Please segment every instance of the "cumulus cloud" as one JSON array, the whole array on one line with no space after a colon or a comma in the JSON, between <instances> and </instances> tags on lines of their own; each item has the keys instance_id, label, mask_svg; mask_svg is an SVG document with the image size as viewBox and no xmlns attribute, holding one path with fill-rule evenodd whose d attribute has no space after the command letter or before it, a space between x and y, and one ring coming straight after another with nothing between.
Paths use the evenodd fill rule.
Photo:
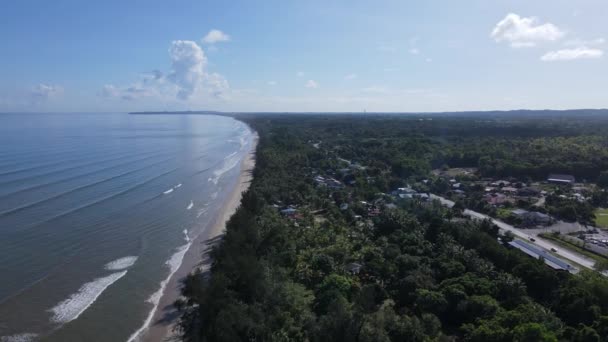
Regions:
<instances>
[{"instance_id":1,"label":"cumulus cloud","mask_svg":"<svg viewBox=\"0 0 608 342\"><path fill-rule=\"evenodd\" d=\"M210 94L215 98L219 99L223 99L226 97L226 93L229 88L229 84L227 80L221 75L217 73L212 73L206 75L205 79L207 88L208 88Z\"/></svg>"},{"instance_id":2,"label":"cumulus cloud","mask_svg":"<svg viewBox=\"0 0 608 342\"><path fill-rule=\"evenodd\" d=\"M319 86L317 82L313 80L308 80L305 85L306 88L310 88L315 89L313 88L318 88Z\"/></svg>"},{"instance_id":3,"label":"cumulus cloud","mask_svg":"<svg viewBox=\"0 0 608 342\"><path fill-rule=\"evenodd\" d=\"M345 78L347 80L352 80L357 78L358 76L357 74L353 73L346 75Z\"/></svg>"},{"instance_id":4,"label":"cumulus cloud","mask_svg":"<svg viewBox=\"0 0 608 342\"><path fill-rule=\"evenodd\" d=\"M43 84L41 83L30 90L30 94L34 102L38 102L45 101L60 95L63 93L63 88L57 85Z\"/></svg>"},{"instance_id":5,"label":"cumulus cloud","mask_svg":"<svg viewBox=\"0 0 608 342\"><path fill-rule=\"evenodd\" d=\"M277 82L275 81L269 81L266 83L270 86L274 86L277 85Z\"/></svg>"},{"instance_id":6,"label":"cumulus cloud","mask_svg":"<svg viewBox=\"0 0 608 342\"><path fill-rule=\"evenodd\" d=\"M178 91L177 96L179 99L186 100L194 93L201 84L205 77L205 68L207 63L207 59L201 47L192 41L184 40L177 40L172 42L169 52L171 59L172 70L168 77L174 84L178 86Z\"/></svg>"},{"instance_id":7,"label":"cumulus cloud","mask_svg":"<svg viewBox=\"0 0 608 342\"><path fill-rule=\"evenodd\" d=\"M230 41L230 36L219 30L215 29L214 29L210 31L209 31L206 36L202 39L203 42L209 44L214 44L219 42L223 42Z\"/></svg>"},{"instance_id":8,"label":"cumulus cloud","mask_svg":"<svg viewBox=\"0 0 608 342\"><path fill-rule=\"evenodd\" d=\"M562 61L568 61L582 59L595 59L603 57L603 51L598 49L583 47L577 47L579 48L556 50L558 51L550 51L543 55L540 59L545 62Z\"/></svg>"},{"instance_id":9,"label":"cumulus cloud","mask_svg":"<svg viewBox=\"0 0 608 342\"><path fill-rule=\"evenodd\" d=\"M420 51L418 48L410 48L409 51L410 54L417 55L421 52Z\"/></svg>"},{"instance_id":10,"label":"cumulus cloud","mask_svg":"<svg viewBox=\"0 0 608 342\"><path fill-rule=\"evenodd\" d=\"M217 73L208 73L207 68L207 58L203 50L196 42L187 40L176 40L171 43L168 51L171 62L171 67L168 73L157 70L142 74L137 81L128 86L105 85L100 92L100 96L111 98L117 98L128 101L136 100L147 97L152 97L164 100L171 100L173 96L182 101L188 101L194 98L201 99L208 98L225 99L230 88L228 81L221 75Z\"/></svg>"},{"instance_id":11,"label":"cumulus cloud","mask_svg":"<svg viewBox=\"0 0 608 342\"><path fill-rule=\"evenodd\" d=\"M302 71L298 71L296 74L297 77L302 77L306 74Z\"/></svg>"},{"instance_id":12,"label":"cumulus cloud","mask_svg":"<svg viewBox=\"0 0 608 342\"><path fill-rule=\"evenodd\" d=\"M491 33L491 37L497 42L508 42L511 46L516 48L523 47L531 47L540 42L547 41L555 41L560 39L566 34L552 23L541 23L539 19L535 17L521 17L515 13L510 13L496 25Z\"/></svg>"}]
</instances>

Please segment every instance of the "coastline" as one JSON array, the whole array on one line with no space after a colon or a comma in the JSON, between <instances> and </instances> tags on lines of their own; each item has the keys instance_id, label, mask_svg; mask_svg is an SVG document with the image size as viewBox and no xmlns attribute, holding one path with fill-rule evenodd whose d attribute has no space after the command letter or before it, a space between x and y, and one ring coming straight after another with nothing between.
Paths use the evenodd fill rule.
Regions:
<instances>
[{"instance_id":1,"label":"coastline","mask_svg":"<svg viewBox=\"0 0 608 342\"><path fill-rule=\"evenodd\" d=\"M209 248L209 244L223 235L227 222L240 206L242 195L248 189L253 177L252 172L255 165L255 153L259 138L257 132L250 128L252 135L252 139L250 148L240 165L240 172L237 182L227 198L222 209L218 212L208 228L199 234L192 242L190 247L186 252L180 266L170 279L160 299L157 309L152 318L150 326L135 340L149 342L173 341L178 340L174 334L173 329L179 317L177 311L173 308L173 304L180 296L181 280L198 267L204 271L208 270L210 263L207 256L203 254Z\"/></svg>"}]
</instances>

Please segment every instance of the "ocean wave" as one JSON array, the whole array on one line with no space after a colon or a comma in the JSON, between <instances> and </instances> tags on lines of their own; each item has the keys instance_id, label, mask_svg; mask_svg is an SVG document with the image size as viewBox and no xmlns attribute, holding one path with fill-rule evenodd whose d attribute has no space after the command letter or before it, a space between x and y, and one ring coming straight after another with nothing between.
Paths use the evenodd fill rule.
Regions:
<instances>
[{"instance_id":1,"label":"ocean wave","mask_svg":"<svg viewBox=\"0 0 608 342\"><path fill-rule=\"evenodd\" d=\"M241 159L241 157L237 154L233 154L229 159L225 159L224 162L220 168L214 171L213 172L213 177L208 178L208 181L217 184L220 178L226 173L238 165Z\"/></svg>"},{"instance_id":2,"label":"ocean wave","mask_svg":"<svg viewBox=\"0 0 608 342\"><path fill-rule=\"evenodd\" d=\"M128 257L123 257L110 262L106 264L104 268L107 270L116 271L126 269L134 265L138 258L137 256L126 256Z\"/></svg>"},{"instance_id":3,"label":"ocean wave","mask_svg":"<svg viewBox=\"0 0 608 342\"><path fill-rule=\"evenodd\" d=\"M182 183L177 184L174 188L175 189L180 188L182 185Z\"/></svg>"},{"instance_id":4,"label":"ocean wave","mask_svg":"<svg viewBox=\"0 0 608 342\"><path fill-rule=\"evenodd\" d=\"M35 340L38 335L34 333L24 333L15 335L8 336L4 336L0 337L0 342L30 342Z\"/></svg>"},{"instance_id":5,"label":"ocean wave","mask_svg":"<svg viewBox=\"0 0 608 342\"><path fill-rule=\"evenodd\" d=\"M157 310L160 300L169 281L175 272L178 270L182 263L185 255L192 243L190 242L178 248L176 252L165 263L165 265L169 266L170 273L165 279L161 281L159 289L150 296L147 300L148 303L153 304L153 307L146 318L142 326L129 337L128 342L135 342L139 340L144 332L148 329Z\"/></svg>"},{"instance_id":6,"label":"ocean wave","mask_svg":"<svg viewBox=\"0 0 608 342\"><path fill-rule=\"evenodd\" d=\"M191 210L192 209L194 205L193 201L191 201L189 205L188 205L186 209L189 210Z\"/></svg>"},{"instance_id":7,"label":"ocean wave","mask_svg":"<svg viewBox=\"0 0 608 342\"><path fill-rule=\"evenodd\" d=\"M125 269L125 271L113 273L108 276L96 279L93 281L85 284L75 293L65 300L61 302L51 309L50 310L53 314L52 321L58 323L66 323L79 317L108 287L128 273Z\"/></svg>"},{"instance_id":8,"label":"ocean wave","mask_svg":"<svg viewBox=\"0 0 608 342\"><path fill-rule=\"evenodd\" d=\"M208 208L202 208L204 209L200 209L198 212L196 217L198 218L204 214L208 211Z\"/></svg>"},{"instance_id":9,"label":"ocean wave","mask_svg":"<svg viewBox=\"0 0 608 342\"><path fill-rule=\"evenodd\" d=\"M171 188L167 190L162 193L166 195L172 193L174 190L175 189Z\"/></svg>"},{"instance_id":10,"label":"ocean wave","mask_svg":"<svg viewBox=\"0 0 608 342\"><path fill-rule=\"evenodd\" d=\"M184 236L184 238L186 242L190 242L190 238L188 234L188 230L186 229L183 230Z\"/></svg>"},{"instance_id":11,"label":"ocean wave","mask_svg":"<svg viewBox=\"0 0 608 342\"><path fill-rule=\"evenodd\" d=\"M234 152L225 157L224 160L227 160L233 157L234 156L239 152L237 151Z\"/></svg>"}]
</instances>

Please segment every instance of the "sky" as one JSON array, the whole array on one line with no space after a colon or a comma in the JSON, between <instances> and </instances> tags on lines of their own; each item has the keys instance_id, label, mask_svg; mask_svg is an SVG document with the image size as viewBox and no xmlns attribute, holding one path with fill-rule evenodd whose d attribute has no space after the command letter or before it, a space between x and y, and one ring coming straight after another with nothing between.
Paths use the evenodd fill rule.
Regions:
<instances>
[{"instance_id":1,"label":"sky","mask_svg":"<svg viewBox=\"0 0 608 342\"><path fill-rule=\"evenodd\" d=\"M117 112L155 110L190 110L315 112L413 112L536 109L608 108L608 0L475 0L375 1L347 0L268 1L120 0L89 1L4 0L0 7L0 112Z\"/></svg>"}]
</instances>

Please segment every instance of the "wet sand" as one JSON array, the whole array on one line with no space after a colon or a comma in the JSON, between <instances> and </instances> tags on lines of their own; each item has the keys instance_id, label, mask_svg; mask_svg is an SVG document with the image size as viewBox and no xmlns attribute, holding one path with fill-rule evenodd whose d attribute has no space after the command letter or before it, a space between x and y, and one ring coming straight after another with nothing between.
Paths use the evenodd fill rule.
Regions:
<instances>
[{"instance_id":1,"label":"wet sand","mask_svg":"<svg viewBox=\"0 0 608 342\"><path fill-rule=\"evenodd\" d=\"M226 223L240 205L242 195L248 188L252 179L252 172L255 165L255 152L258 140L258 134L254 132L250 151L242 161L240 175L238 180L227 199L223 208L219 211L209 227L196 238L187 252L180 267L171 278L162 296L149 328L140 336L139 341L151 342L172 341L180 340L173 332L173 328L179 316L172 304L180 297L180 280L197 268L201 268L204 272L209 266L209 261L207 257L203 256L212 243L219 240L225 229Z\"/></svg>"}]
</instances>

